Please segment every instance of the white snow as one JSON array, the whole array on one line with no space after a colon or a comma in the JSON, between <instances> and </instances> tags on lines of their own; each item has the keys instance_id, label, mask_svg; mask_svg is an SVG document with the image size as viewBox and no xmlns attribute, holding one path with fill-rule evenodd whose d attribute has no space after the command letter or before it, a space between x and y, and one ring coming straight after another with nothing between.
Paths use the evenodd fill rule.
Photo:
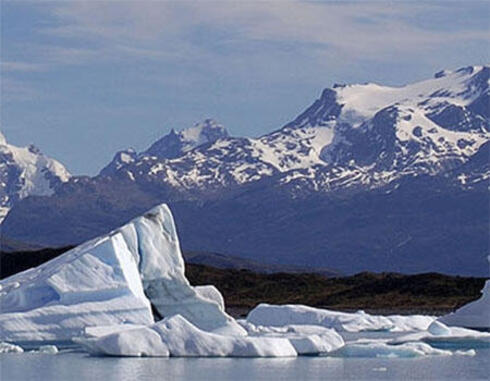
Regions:
<instances>
[{"instance_id":1,"label":"white snow","mask_svg":"<svg viewBox=\"0 0 490 381\"><path fill-rule=\"evenodd\" d=\"M226 130L222 125L211 119L207 119L201 123L197 123L192 127L182 130L178 134L183 144L183 152L186 152L192 149L201 145L212 141L207 134L209 132L214 130L216 135L222 137L226 137L228 134Z\"/></svg>"},{"instance_id":2,"label":"white snow","mask_svg":"<svg viewBox=\"0 0 490 381\"><path fill-rule=\"evenodd\" d=\"M0 165L0 173L5 171L5 175L9 183L14 181L15 185L2 183L0 187L7 187L8 197L6 200L0 200L0 223L12 205L13 200L25 198L30 195L39 195L37 196L50 195L53 193L54 181L65 182L69 180L71 176L65 167L59 162L46 156L38 151L35 147L17 147L7 142L4 135L0 132L0 156L4 157ZM12 178L12 167L19 174ZM7 185L9 185L15 191L9 191Z\"/></svg>"},{"instance_id":3,"label":"white snow","mask_svg":"<svg viewBox=\"0 0 490 381\"><path fill-rule=\"evenodd\" d=\"M416 330L425 330L435 318L434 317L418 315L408 316L392 315L394 316L383 316L369 315L362 311L354 313L348 313L316 308L300 305L279 305L260 304L247 315L247 322L257 325L270 326L285 326L294 324L317 325L329 328L333 328L339 331L355 332L370 331L387 331L398 332Z\"/></svg>"},{"instance_id":4,"label":"white snow","mask_svg":"<svg viewBox=\"0 0 490 381\"><path fill-rule=\"evenodd\" d=\"M428 98L439 90L444 90L444 94L437 97L432 96L432 102L441 102L441 98L449 101L454 104L463 106L472 102L472 98L461 95L467 87L471 76L482 70L482 66L475 66L471 72L459 71L453 72L447 71L445 76L434 78L404 86L398 87L383 86L372 83L361 85L352 85L336 88L337 95L339 103L344 104L340 119L356 125L365 120L373 117L375 113L384 108L396 104L403 104L417 106L417 103Z\"/></svg>"}]
</instances>

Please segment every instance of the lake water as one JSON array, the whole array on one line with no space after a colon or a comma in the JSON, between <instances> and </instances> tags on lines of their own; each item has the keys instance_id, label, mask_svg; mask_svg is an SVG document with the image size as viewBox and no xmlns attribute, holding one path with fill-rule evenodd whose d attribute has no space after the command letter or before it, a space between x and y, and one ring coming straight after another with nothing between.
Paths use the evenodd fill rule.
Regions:
<instances>
[{"instance_id":1,"label":"lake water","mask_svg":"<svg viewBox=\"0 0 490 381\"><path fill-rule=\"evenodd\" d=\"M0 354L0 381L34 380L39 381L71 380L84 381L184 380L231 380L235 381L250 380L370 380L378 379L399 380L419 379L424 380L488 380L490 373L490 348L478 349L476 356L431 356L415 358L345 358L311 357L259 359L221 358L125 358L93 357L81 352L63 351L56 355L38 354Z\"/></svg>"}]
</instances>

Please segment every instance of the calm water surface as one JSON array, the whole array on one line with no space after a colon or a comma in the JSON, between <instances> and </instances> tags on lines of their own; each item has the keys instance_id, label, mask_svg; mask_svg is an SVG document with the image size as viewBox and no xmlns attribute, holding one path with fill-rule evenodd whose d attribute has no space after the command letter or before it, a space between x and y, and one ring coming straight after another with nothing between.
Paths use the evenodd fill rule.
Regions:
<instances>
[{"instance_id":1,"label":"calm water surface","mask_svg":"<svg viewBox=\"0 0 490 381\"><path fill-rule=\"evenodd\" d=\"M412 379L431 380L488 380L490 375L490 348L478 349L476 356L432 356L410 359L305 357L282 359L190 358L123 358L93 357L81 352L62 352L57 355L35 354L0 354L0 380L5 381L30 380L42 381L44 380L109 381L160 380L237 380L372 380L376 379L391 380L408 380Z\"/></svg>"}]
</instances>

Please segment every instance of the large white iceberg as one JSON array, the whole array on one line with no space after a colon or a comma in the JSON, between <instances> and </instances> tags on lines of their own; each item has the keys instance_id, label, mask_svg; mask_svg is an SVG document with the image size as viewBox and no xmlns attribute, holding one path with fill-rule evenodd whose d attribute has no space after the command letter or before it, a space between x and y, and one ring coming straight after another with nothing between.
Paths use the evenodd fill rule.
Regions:
<instances>
[{"instance_id":1,"label":"large white iceberg","mask_svg":"<svg viewBox=\"0 0 490 381\"><path fill-rule=\"evenodd\" d=\"M113 232L85 243L40 266L12 276L0 282L0 340L17 342L54 340L63 341L82 335L86 327L111 326L124 324L149 325L154 323L151 303L163 318L179 314L202 330L239 335L246 334L245 330L224 312L223 299L214 287L192 287L184 276L184 263L171 212L166 205L160 205Z\"/></svg>"},{"instance_id":2,"label":"large white iceberg","mask_svg":"<svg viewBox=\"0 0 490 381\"><path fill-rule=\"evenodd\" d=\"M368 314L363 311L359 311L354 313L349 313L317 308L301 305L278 305L260 304L248 314L246 321L255 325L270 326L305 325L316 325L335 329L342 332L383 331L400 332L409 331L426 330L435 319L435 317L420 315L403 316L399 315L385 316Z\"/></svg>"},{"instance_id":3,"label":"large white iceberg","mask_svg":"<svg viewBox=\"0 0 490 381\"><path fill-rule=\"evenodd\" d=\"M445 324L452 326L457 326L482 329L490 329L490 281L487 280L482 291L482 296L477 300L463 306L456 311L440 318L439 320ZM487 257L490 266L490 256Z\"/></svg>"}]
</instances>

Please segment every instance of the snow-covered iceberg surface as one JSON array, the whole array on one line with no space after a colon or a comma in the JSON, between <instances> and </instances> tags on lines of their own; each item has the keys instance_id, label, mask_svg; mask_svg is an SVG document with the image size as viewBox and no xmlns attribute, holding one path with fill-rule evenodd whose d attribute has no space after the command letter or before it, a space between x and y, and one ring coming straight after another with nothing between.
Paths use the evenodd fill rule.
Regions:
<instances>
[{"instance_id":1,"label":"snow-covered iceberg surface","mask_svg":"<svg viewBox=\"0 0 490 381\"><path fill-rule=\"evenodd\" d=\"M487 280L482 291L482 296L477 300L462 307L456 311L440 318L439 320L444 323L451 326L457 326L482 329L490 329L490 281ZM490 266L490 255L488 259Z\"/></svg>"},{"instance_id":2,"label":"snow-covered iceberg surface","mask_svg":"<svg viewBox=\"0 0 490 381\"><path fill-rule=\"evenodd\" d=\"M349 313L316 308L302 305L278 305L260 304L248 314L246 321L255 325L280 327L290 325L313 325L331 328L341 332L384 331L397 332L426 330L436 317L420 315L403 316L399 315L384 316L378 315L371 315L361 311L353 313Z\"/></svg>"},{"instance_id":3,"label":"snow-covered iceberg surface","mask_svg":"<svg viewBox=\"0 0 490 381\"><path fill-rule=\"evenodd\" d=\"M224 312L222 297L214 287L192 287L184 276L184 263L171 212L166 205L161 205L116 230L83 244L40 266L12 276L0 282L0 340L17 342L54 340L63 341L82 335L86 327L111 326L124 324L149 325L154 323L151 307L152 303L162 318L179 314L198 327L205 330L239 335L247 332Z\"/></svg>"}]
</instances>

